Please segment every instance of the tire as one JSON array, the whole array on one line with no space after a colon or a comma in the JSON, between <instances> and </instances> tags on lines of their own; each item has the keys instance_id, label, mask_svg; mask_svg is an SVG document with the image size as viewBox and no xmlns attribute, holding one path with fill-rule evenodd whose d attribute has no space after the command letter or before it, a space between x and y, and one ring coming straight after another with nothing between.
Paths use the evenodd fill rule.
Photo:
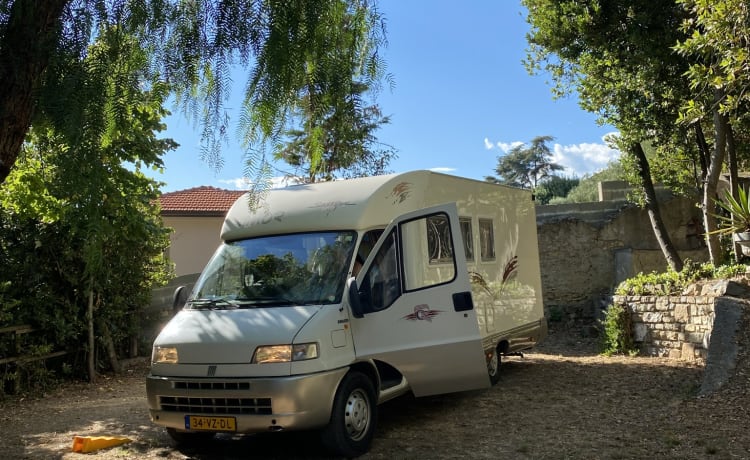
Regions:
<instances>
[{"instance_id":1,"label":"tire","mask_svg":"<svg viewBox=\"0 0 750 460\"><path fill-rule=\"evenodd\" d=\"M490 379L491 385L495 385L499 382L500 378L500 374L501 358L499 353L497 349L493 350L491 358L487 361L487 367L488 375Z\"/></svg>"},{"instance_id":2,"label":"tire","mask_svg":"<svg viewBox=\"0 0 750 460\"><path fill-rule=\"evenodd\" d=\"M215 433L211 432L196 432L182 431L172 428L166 428L167 433L174 442L179 446L198 446L211 441L214 437Z\"/></svg>"},{"instance_id":3,"label":"tire","mask_svg":"<svg viewBox=\"0 0 750 460\"><path fill-rule=\"evenodd\" d=\"M321 441L324 447L332 453L349 458L360 456L369 450L375 430L377 417L377 402L373 382L363 374L352 370L342 380L336 392L329 424L321 432Z\"/></svg>"}]
</instances>

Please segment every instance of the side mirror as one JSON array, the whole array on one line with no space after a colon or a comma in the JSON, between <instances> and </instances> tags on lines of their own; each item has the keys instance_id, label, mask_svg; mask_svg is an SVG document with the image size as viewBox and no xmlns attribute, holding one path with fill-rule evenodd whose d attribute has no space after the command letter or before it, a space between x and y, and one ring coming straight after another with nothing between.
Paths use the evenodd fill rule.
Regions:
<instances>
[{"instance_id":1,"label":"side mirror","mask_svg":"<svg viewBox=\"0 0 750 460\"><path fill-rule=\"evenodd\" d=\"M176 288L173 294L172 301L172 308L173 312L176 312L183 308L187 300L190 290L183 285Z\"/></svg>"},{"instance_id":2,"label":"side mirror","mask_svg":"<svg viewBox=\"0 0 750 460\"><path fill-rule=\"evenodd\" d=\"M364 312L362 306L355 277L350 277L347 281L347 293L348 303L350 307L352 313L355 318L361 318L364 316Z\"/></svg>"}]
</instances>

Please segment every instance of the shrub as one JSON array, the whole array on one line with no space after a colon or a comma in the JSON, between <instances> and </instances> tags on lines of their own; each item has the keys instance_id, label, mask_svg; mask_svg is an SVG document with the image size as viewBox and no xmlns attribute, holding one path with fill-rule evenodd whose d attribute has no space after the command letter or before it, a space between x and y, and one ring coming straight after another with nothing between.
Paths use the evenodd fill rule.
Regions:
<instances>
[{"instance_id":1,"label":"shrub","mask_svg":"<svg viewBox=\"0 0 750 460\"><path fill-rule=\"evenodd\" d=\"M620 295L678 295L689 285L701 279L730 278L746 273L747 266L743 264L733 265L726 265L715 267L710 263L697 264L686 260L683 270L679 272L670 269L662 273L653 272L647 274L641 273L632 278L623 281L615 290L615 294Z\"/></svg>"},{"instance_id":2,"label":"shrub","mask_svg":"<svg viewBox=\"0 0 750 460\"><path fill-rule=\"evenodd\" d=\"M616 354L623 354L632 355L638 353L633 340L631 319L629 309L621 305L614 304L608 307L605 311L605 318L601 321L603 328L603 333L601 347L602 354L609 356Z\"/></svg>"}]
</instances>

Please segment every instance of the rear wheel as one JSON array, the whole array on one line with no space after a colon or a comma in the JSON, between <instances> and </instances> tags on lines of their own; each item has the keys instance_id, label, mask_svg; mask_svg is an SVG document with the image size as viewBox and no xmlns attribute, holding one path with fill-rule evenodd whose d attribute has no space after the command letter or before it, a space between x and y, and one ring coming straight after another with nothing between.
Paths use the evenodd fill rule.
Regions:
<instances>
[{"instance_id":1,"label":"rear wheel","mask_svg":"<svg viewBox=\"0 0 750 460\"><path fill-rule=\"evenodd\" d=\"M167 428L166 430L168 434L178 445L185 446L198 446L207 442L210 442L214 437L215 433L211 432L202 432L180 431L173 428Z\"/></svg>"},{"instance_id":2,"label":"rear wheel","mask_svg":"<svg viewBox=\"0 0 750 460\"><path fill-rule=\"evenodd\" d=\"M326 448L333 453L347 457L354 457L364 454L369 450L375 429L377 414L376 396L374 386L371 380L360 372L352 371L344 377L337 390L329 423L321 432L321 441Z\"/></svg>"},{"instance_id":3,"label":"rear wheel","mask_svg":"<svg viewBox=\"0 0 750 460\"><path fill-rule=\"evenodd\" d=\"M492 351L492 354L487 363L487 369L491 384L494 385L498 383L500 379L500 372L501 358L499 353L497 349Z\"/></svg>"}]
</instances>

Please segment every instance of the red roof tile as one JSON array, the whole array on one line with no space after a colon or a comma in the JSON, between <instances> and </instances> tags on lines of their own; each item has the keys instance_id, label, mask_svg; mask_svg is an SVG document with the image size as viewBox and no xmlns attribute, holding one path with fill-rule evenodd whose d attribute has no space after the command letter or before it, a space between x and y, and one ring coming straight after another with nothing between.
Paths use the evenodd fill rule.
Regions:
<instances>
[{"instance_id":1,"label":"red roof tile","mask_svg":"<svg viewBox=\"0 0 750 460\"><path fill-rule=\"evenodd\" d=\"M161 206L161 214L175 216L194 216L198 215L211 216L224 216L229 209L236 200L246 192L242 191L221 189L209 186L203 186L162 194L159 199Z\"/></svg>"}]
</instances>

